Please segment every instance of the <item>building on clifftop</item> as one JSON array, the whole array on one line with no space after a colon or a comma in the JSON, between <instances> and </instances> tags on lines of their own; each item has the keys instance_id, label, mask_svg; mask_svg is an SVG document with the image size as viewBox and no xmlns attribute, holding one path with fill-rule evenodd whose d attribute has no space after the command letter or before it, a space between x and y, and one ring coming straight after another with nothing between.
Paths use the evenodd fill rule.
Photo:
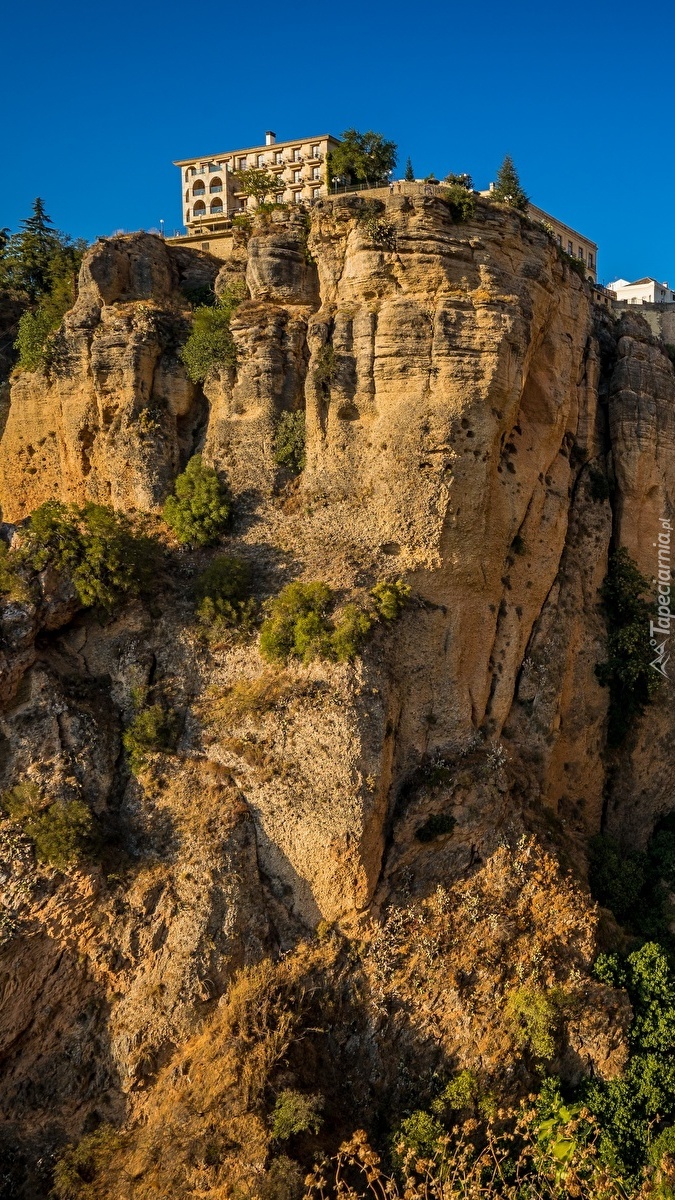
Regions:
<instances>
[{"instance_id":1,"label":"building on clifftop","mask_svg":"<svg viewBox=\"0 0 675 1200\"><path fill-rule=\"evenodd\" d=\"M275 133L269 130L265 135L265 144L227 151L221 154L177 161L173 164L181 169L182 203L183 218L189 234L214 233L226 227L233 216L255 206L255 200L245 196L238 186L235 172L253 167L264 169L277 177L278 187L272 198L279 203L297 203L317 200L328 194L326 167L328 154L339 144L339 140L327 134L277 143Z\"/></svg>"}]
</instances>

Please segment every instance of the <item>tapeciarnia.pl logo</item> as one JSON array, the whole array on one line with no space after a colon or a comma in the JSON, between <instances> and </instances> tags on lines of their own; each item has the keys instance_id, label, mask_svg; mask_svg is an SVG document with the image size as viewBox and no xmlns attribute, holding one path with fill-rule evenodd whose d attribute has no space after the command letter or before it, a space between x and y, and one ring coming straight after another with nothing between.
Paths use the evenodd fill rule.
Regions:
<instances>
[{"instance_id":1,"label":"tapeciarnia.pl logo","mask_svg":"<svg viewBox=\"0 0 675 1200\"><path fill-rule=\"evenodd\" d=\"M650 622L650 644L656 652L650 666L665 678L669 678L666 669L671 654L667 652L667 645L670 635L670 623L675 617L670 607L671 595L671 543L672 525L670 520L661 517L660 522L661 529L658 535L658 542L653 544L658 551L657 594L658 617Z\"/></svg>"}]
</instances>

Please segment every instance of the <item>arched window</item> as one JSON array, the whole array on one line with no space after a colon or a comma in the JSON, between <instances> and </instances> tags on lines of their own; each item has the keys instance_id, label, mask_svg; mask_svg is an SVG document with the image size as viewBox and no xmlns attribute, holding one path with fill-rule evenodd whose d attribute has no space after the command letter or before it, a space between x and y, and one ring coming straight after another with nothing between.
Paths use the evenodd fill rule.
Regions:
<instances>
[{"instance_id":1,"label":"arched window","mask_svg":"<svg viewBox=\"0 0 675 1200\"><path fill-rule=\"evenodd\" d=\"M193 187L193 196L205 196L205 185L203 180L198 180Z\"/></svg>"},{"instance_id":2,"label":"arched window","mask_svg":"<svg viewBox=\"0 0 675 1200\"><path fill-rule=\"evenodd\" d=\"M193 213L195 217L202 216L206 214L206 206L204 202L199 200L194 204Z\"/></svg>"},{"instance_id":3,"label":"arched window","mask_svg":"<svg viewBox=\"0 0 675 1200\"><path fill-rule=\"evenodd\" d=\"M222 191L222 182L220 178L216 178L211 181L209 189L210 193L216 193Z\"/></svg>"},{"instance_id":4,"label":"arched window","mask_svg":"<svg viewBox=\"0 0 675 1200\"><path fill-rule=\"evenodd\" d=\"M189 169L186 169L185 172L185 177L186 183L189 179Z\"/></svg>"},{"instance_id":5,"label":"arched window","mask_svg":"<svg viewBox=\"0 0 675 1200\"><path fill-rule=\"evenodd\" d=\"M210 212L213 214L222 214L223 208L222 200L219 198L212 201L210 207Z\"/></svg>"},{"instance_id":6,"label":"arched window","mask_svg":"<svg viewBox=\"0 0 675 1200\"><path fill-rule=\"evenodd\" d=\"M185 195L185 199L186 203L188 203L190 198L190 194L189 189L187 189Z\"/></svg>"}]
</instances>

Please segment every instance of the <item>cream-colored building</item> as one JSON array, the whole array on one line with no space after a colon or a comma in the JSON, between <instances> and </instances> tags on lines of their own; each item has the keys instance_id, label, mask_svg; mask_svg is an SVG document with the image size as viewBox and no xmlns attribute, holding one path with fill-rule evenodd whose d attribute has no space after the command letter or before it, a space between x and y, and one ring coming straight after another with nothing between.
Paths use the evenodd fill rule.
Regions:
<instances>
[{"instance_id":1,"label":"cream-colored building","mask_svg":"<svg viewBox=\"0 0 675 1200\"><path fill-rule=\"evenodd\" d=\"M618 279L608 285L615 294L618 300L634 304L658 304L675 303L675 291L670 289L667 282L660 283L652 277L645 277L633 282L622 279Z\"/></svg>"},{"instance_id":2,"label":"cream-colored building","mask_svg":"<svg viewBox=\"0 0 675 1200\"><path fill-rule=\"evenodd\" d=\"M280 203L312 202L328 194L326 167L328 154L340 141L328 134L278 143L274 132L267 131L264 145L232 150L216 155L174 162L181 170L182 205L183 219L189 234L216 232L226 227L233 216L255 206L255 200L246 197L239 188L235 172L253 167L264 169L276 177L278 186L271 198Z\"/></svg>"},{"instance_id":3,"label":"cream-colored building","mask_svg":"<svg viewBox=\"0 0 675 1200\"><path fill-rule=\"evenodd\" d=\"M597 264L598 248L597 244L545 211L532 204L528 204L528 214L532 220L541 222L551 231L559 247L568 254L584 263L587 279L594 284L597 279Z\"/></svg>"}]
</instances>

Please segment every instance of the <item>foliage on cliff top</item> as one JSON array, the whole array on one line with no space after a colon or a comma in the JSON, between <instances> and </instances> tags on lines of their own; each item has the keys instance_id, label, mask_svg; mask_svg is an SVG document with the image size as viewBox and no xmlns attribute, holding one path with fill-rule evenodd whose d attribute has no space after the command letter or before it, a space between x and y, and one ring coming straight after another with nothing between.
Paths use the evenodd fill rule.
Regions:
<instances>
[{"instance_id":1,"label":"foliage on cliff top","mask_svg":"<svg viewBox=\"0 0 675 1200\"><path fill-rule=\"evenodd\" d=\"M26 527L22 556L34 569L40 571L49 565L70 577L83 607L98 607L110 612L126 594L137 594L149 586L158 554L158 547L152 539L135 532L128 518L106 506L89 503L80 508L53 500L46 502L33 512Z\"/></svg>"},{"instance_id":2,"label":"foliage on cliff top","mask_svg":"<svg viewBox=\"0 0 675 1200\"><path fill-rule=\"evenodd\" d=\"M239 281L229 285L220 295L216 304L201 305L194 311L191 333L179 353L189 379L195 383L203 382L212 369L220 367L235 368L237 359L236 346L230 328L231 315L246 296L245 284Z\"/></svg>"},{"instance_id":3,"label":"foliage on cliff top","mask_svg":"<svg viewBox=\"0 0 675 1200\"><path fill-rule=\"evenodd\" d=\"M329 172L330 177L343 176L351 183L361 182L373 185L386 180L389 174L395 167L397 159L397 145L392 141L386 140L383 135L370 130L363 133L351 128L342 132L340 145L330 152Z\"/></svg>"},{"instance_id":4,"label":"foliage on cliff top","mask_svg":"<svg viewBox=\"0 0 675 1200\"><path fill-rule=\"evenodd\" d=\"M527 211L529 199L522 187L519 176L514 163L510 155L506 154L497 175L495 186L491 194L491 198L523 212Z\"/></svg>"},{"instance_id":5,"label":"foliage on cliff top","mask_svg":"<svg viewBox=\"0 0 675 1200\"><path fill-rule=\"evenodd\" d=\"M608 739L610 745L616 746L622 743L629 731L659 690L660 677L650 665L654 655L650 642L650 622L655 612L653 601L646 598L651 588L649 580L642 574L626 550L622 548L612 554L609 560L608 572L600 591L607 629L607 660L596 666L596 674L602 686L608 687L610 693Z\"/></svg>"},{"instance_id":6,"label":"foliage on cliff top","mask_svg":"<svg viewBox=\"0 0 675 1200\"><path fill-rule=\"evenodd\" d=\"M184 471L177 476L174 486L174 494L168 497L163 508L163 518L181 543L196 546L206 546L215 543L226 526L230 515L230 504L228 490L215 469L204 465L201 454L196 454L189 461Z\"/></svg>"}]
</instances>

